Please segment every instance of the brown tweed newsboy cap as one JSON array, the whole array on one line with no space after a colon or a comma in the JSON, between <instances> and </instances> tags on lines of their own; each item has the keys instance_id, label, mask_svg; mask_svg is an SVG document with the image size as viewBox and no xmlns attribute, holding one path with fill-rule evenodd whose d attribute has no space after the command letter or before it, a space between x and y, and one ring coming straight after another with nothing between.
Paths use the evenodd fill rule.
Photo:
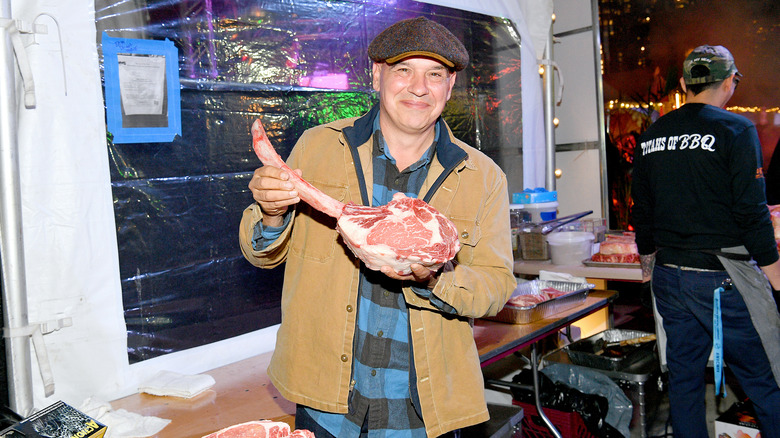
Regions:
<instances>
[{"instance_id":1,"label":"brown tweed newsboy cap","mask_svg":"<svg viewBox=\"0 0 780 438\"><path fill-rule=\"evenodd\" d=\"M412 56L426 56L438 60L447 66L457 71L463 70L468 64L469 56L463 44L445 27L424 17L402 20L388 27L373 39L368 48L368 56L375 62L384 62L391 64Z\"/></svg>"}]
</instances>

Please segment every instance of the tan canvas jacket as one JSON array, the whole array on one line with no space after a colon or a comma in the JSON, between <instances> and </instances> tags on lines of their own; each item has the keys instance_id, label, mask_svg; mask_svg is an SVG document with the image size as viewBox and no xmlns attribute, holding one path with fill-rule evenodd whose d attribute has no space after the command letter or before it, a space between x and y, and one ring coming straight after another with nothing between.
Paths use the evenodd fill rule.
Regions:
<instances>
[{"instance_id":1,"label":"tan canvas jacket","mask_svg":"<svg viewBox=\"0 0 780 438\"><path fill-rule=\"evenodd\" d=\"M408 305L420 406L428 436L433 437L449 431L486 421L489 417L484 396L484 383L469 319L497 314L516 286L510 240L509 211L506 176L491 159L460 141L453 141L469 155L449 175L430 200L433 206L452 220L459 230L461 248L454 261L441 275L433 293L457 310L458 316L443 314L406 286L404 293ZM282 299L282 319L268 373L274 385L287 400L324 411L347 413L350 388L353 338L355 332L359 279L359 262L341 240L335 229L335 220L311 208L303 202L296 206L293 220L280 237L264 251L255 251L251 244L255 224L263 217L259 205L253 204L244 211L240 227L240 246L245 257L257 267L270 268L286 262ZM313 128L303 133L288 159L289 167L303 169L303 178L340 202L362 203L355 166L343 129L357 121L352 118ZM357 147L369 192L372 179L371 151L373 139ZM435 159L420 193L421 199L444 169ZM452 135L448 128L441 135Z\"/></svg>"}]
</instances>

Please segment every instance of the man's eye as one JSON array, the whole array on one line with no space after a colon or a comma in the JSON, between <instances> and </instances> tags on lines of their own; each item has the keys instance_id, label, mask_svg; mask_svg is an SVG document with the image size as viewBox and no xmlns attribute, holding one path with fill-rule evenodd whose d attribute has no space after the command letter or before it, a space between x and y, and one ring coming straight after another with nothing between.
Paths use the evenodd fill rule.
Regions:
<instances>
[{"instance_id":1,"label":"man's eye","mask_svg":"<svg viewBox=\"0 0 780 438\"><path fill-rule=\"evenodd\" d=\"M429 79L436 82L441 82L445 80L446 79L446 75L445 74L441 72L436 71L434 72L429 72L428 75Z\"/></svg>"}]
</instances>

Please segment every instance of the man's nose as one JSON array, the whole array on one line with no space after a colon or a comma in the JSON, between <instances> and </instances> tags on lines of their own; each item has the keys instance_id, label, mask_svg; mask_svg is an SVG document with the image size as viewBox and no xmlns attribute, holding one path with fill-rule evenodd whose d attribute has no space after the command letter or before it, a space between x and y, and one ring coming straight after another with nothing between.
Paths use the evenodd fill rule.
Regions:
<instances>
[{"instance_id":1,"label":"man's nose","mask_svg":"<svg viewBox=\"0 0 780 438\"><path fill-rule=\"evenodd\" d=\"M409 92L417 96L422 96L428 93L428 87L426 78L424 74L414 74L410 80L410 82L407 88Z\"/></svg>"}]
</instances>

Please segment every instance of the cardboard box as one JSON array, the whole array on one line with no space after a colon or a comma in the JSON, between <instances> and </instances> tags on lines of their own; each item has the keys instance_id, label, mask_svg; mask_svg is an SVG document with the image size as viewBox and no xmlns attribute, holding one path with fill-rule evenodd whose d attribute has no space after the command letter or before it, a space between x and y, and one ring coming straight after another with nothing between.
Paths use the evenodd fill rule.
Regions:
<instances>
[{"instance_id":1,"label":"cardboard box","mask_svg":"<svg viewBox=\"0 0 780 438\"><path fill-rule=\"evenodd\" d=\"M102 438L106 432L106 426L61 401L60 401L0 432L0 438Z\"/></svg>"},{"instance_id":2,"label":"cardboard box","mask_svg":"<svg viewBox=\"0 0 780 438\"><path fill-rule=\"evenodd\" d=\"M759 434L756 416L751 403L748 400L743 402L736 402L725 412L716 419L715 424L715 435L719 438L756 438Z\"/></svg>"}]
</instances>

